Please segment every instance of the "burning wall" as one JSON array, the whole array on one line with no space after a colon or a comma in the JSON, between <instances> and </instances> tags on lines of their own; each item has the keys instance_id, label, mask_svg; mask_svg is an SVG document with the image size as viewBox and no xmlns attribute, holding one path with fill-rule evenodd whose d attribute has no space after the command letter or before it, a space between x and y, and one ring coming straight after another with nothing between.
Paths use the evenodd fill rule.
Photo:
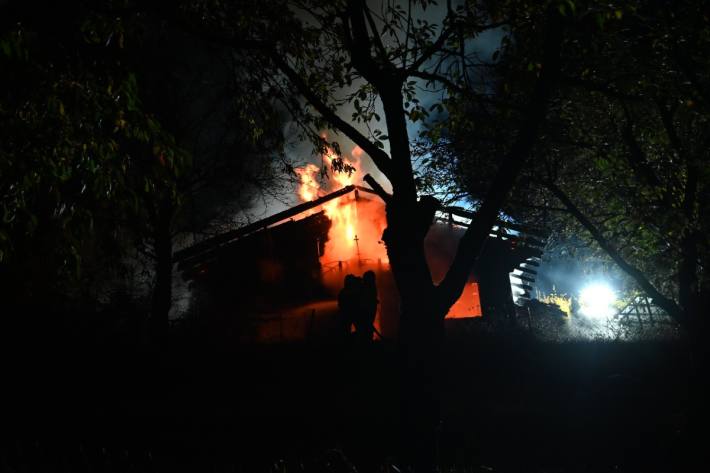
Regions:
<instances>
[{"instance_id":1,"label":"burning wall","mask_svg":"<svg viewBox=\"0 0 710 473\"><path fill-rule=\"evenodd\" d=\"M327 202L322 207L332 225L321 262L325 269L335 264L352 262L353 260L386 263L388 262L386 251L380 240L381 235L386 226L384 206L381 202L366 198L361 199L359 193L355 192ZM328 171L327 179L322 179L321 170L317 165L309 164L296 170L300 178L298 193L301 200L305 202L311 201L332 191L361 182L360 159L362 152L357 146L349 158L342 158L356 170L350 173L344 172L337 173ZM331 164L336 157L333 152L329 152L323 159ZM321 187L321 179L325 185Z\"/></svg>"},{"instance_id":2,"label":"burning wall","mask_svg":"<svg viewBox=\"0 0 710 473\"><path fill-rule=\"evenodd\" d=\"M300 179L299 198L313 204L297 206L263 220L209 239L184 250L178 256L185 278L191 280L195 293L194 310L204 315L208 325L219 333L245 340L301 340L306 338L332 335L337 313L337 295L347 274L361 275L368 270L374 271L377 277L379 304L375 327L387 338L396 336L399 322L399 298L384 244L380 240L386 226L385 207L380 198L365 190L356 191L353 184L361 182L360 152L357 148L344 160L355 169L352 173L330 173L322 177L320 167L311 164L297 170ZM456 225L435 224L424 242L434 282L439 282L452 262L463 229ZM463 295L450 311L448 318L468 317L482 314L475 281L470 280ZM335 157L330 153L323 158L331 162Z\"/></svg>"},{"instance_id":3,"label":"burning wall","mask_svg":"<svg viewBox=\"0 0 710 473\"><path fill-rule=\"evenodd\" d=\"M384 203L373 195L355 191L323 204L322 208L332 223L321 261L323 282L335 295L342 286L344 274L361 274L367 270L374 270L378 275L378 287L381 303L377 320L383 332L395 331L398 318L398 296L389 271L389 262L384 243L380 240L386 224ZM300 199L305 202L310 201L343 187L362 182L360 160L362 152L357 146L349 157L343 157L345 162L355 168L354 172L328 173L326 180L318 166L310 164L296 170L301 180L298 191ZM435 284L442 279L451 263L462 231L458 228L437 224L432 227L426 240L427 255ZM461 318L481 315L481 310L477 284L472 278L465 288L462 296L451 309L446 318ZM337 157L330 151L324 158L326 164L331 162Z\"/></svg>"}]
</instances>

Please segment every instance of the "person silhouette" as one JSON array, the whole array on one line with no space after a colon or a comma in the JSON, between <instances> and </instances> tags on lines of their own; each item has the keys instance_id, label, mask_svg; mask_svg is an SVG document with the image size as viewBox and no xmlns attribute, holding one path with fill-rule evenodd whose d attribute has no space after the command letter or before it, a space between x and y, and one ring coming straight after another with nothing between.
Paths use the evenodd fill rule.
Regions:
<instances>
[{"instance_id":1,"label":"person silhouette","mask_svg":"<svg viewBox=\"0 0 710 473\"><path fill-rule=\"evenodd\" d=\"M376 278L375 273L370 270L364 273L362 279L362 286L359 301L358 317L355 321L356 334L358 339L364 342L372 341L374 330L374 322L376 317L378 301L377 293Z\"/></svg>"},{"instance_id":2,"label":"person silhouette","mask_svg":"<svg viewBox=\"0 0 710 473\"><path fill-rule=\"evenodd\" d=\"M339 338L347 339L350 337L351 327L354 323L357 327L357 320L359 319L360 305L360 299L362 291L363 282L362 278L357 277L352 274L347 274L344 279L344 285L338 295L338 305L339 311L337 327L337 334Z\"/></svg>"}]
</instances>

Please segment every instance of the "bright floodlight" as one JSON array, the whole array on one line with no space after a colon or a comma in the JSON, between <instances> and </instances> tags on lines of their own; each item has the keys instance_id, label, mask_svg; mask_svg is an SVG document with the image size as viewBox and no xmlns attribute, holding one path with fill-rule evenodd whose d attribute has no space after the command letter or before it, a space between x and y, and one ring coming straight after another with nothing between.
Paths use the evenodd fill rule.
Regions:
<instances>
[{"instance_id":1,"label":"bright floodlight","mask_svg":"<svg viewBox=\"0 0 710 473\"><path fill-rule=\"evenodd\" d=\"M586 287L581 291L579 300L581 313L589 317L602 318L612 316L615 312L613 305L616 299L615 293L608 285L601 283L596 283Z\"/></svg>"}]
</instances>

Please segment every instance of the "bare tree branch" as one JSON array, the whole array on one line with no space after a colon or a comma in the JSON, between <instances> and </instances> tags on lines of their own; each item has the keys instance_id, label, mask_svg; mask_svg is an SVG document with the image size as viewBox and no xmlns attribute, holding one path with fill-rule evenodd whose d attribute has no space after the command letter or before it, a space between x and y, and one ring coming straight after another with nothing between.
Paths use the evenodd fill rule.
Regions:
<instances>
[{"instance_id":1,"label":"bare tree branch","mask_svg":"<svg viewBox=\"0 0 710 473\"><path fill-rule=\"evenodd\" d=\"M282 57L273 52L272 57L277 66L296 87L298 90L324 118L342 132L369 155L377 167L383 174L389 178L391 174L391 160L387 153L380 149L351 125L339 117L336 112L326 105L324 101L311 89L299 75Z\"/></svg>"},{"instance_id":2,"label":"bare tree branch","mask_svg":"<svg viewBox=\"0 0 710 473\"><path fill-rule=\"evenodd\" d=\"M626 145L628 153L625 153L628 162L635 174L641 181L652 187L661 187L662 183L652 168L649 164L645 154L639 143L633 133L632 119L631 114L626 104L622 102L622 106L625 114L626 121L621 127L620 132L623 140Z\"/></svg>"},{"instance_id":3,"label":"bare tree branch","mask_svg":"<svg viewBox=\"0 0 710 473\"><path fill-rule=\"evenodd\" d=\"M374 177L369 174L366 174L363 179L382 200L387 203L391 200L392 196L386 192L382 186L374 179Z\"/></svg>"},{"instance_id":4,"label":"bare tree branch","mask_svg":"<svg viewBox=\"0 0 710 473\"><path fill-rule=\"evenodd\" d=\"M408 73L409 77L415 77L420 78L426 80L430 82L438 82L442 84L452 90L456 92L462 94L471 93L459 85L455 83L450 79L444 76L432 73L425 71L414 70Z\"/></svg>"},{"instance_id":5,"label":"bare tree branch","mask_svg":"<svg viewBox=\"0 0 710 473\"><path fill-rule=\"evenodd\" d=\"M453 28L446 28L439 36L434 43L431 44L407 69L403 71L405 75L409 75L412 72L418 70L420 66L421 66L442 48L453 32ZM442 23L445 24L452 19L448 14Z\"/></svg>"},{"instance_id":6,"label":"bare tree branch","mask_svg":"<svg viewBox=\"0 0 710 473\"><path fill-rule=\"evenodd\" d=\"M379 33L376 27L376 25L369 8L366 4L364 7L364 13L369 25L371 31L373 36L375 46L378 51L382 61L387 67L392 67L388 57L387 51L383 44Z\"/></svg>"}]
</instances>

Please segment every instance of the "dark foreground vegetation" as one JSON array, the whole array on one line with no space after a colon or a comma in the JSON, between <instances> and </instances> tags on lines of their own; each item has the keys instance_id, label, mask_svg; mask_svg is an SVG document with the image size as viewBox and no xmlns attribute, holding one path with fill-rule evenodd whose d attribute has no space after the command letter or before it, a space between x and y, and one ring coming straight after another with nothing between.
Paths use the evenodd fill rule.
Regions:
<instances>
[{"instance_id":1,"label":"dark foreground vegetation","mask_svg":"<svg viewBox=\"0 0 710 473\"><path fill-rule=\"evenodd\" d=\"M26 341L13 349L14 368L5 373L0 468L4 471L205 471L286 472L395 471L399 409L397 405L395 347L388 343L377 343L365 350L346 349L332 345L300 343L214 349L215 344L175 327L169 346L158 352L109 340L88 345L86 336L48 336ZM442 412L437 447L441 471L678 471L692 456L692 436L687 429L687 371L687 350L678 342L544 342L534 339L525 328L494 335L476 330L477 322L458 321L448 329L443 368Z\"/></svg>"}]
</instances>

